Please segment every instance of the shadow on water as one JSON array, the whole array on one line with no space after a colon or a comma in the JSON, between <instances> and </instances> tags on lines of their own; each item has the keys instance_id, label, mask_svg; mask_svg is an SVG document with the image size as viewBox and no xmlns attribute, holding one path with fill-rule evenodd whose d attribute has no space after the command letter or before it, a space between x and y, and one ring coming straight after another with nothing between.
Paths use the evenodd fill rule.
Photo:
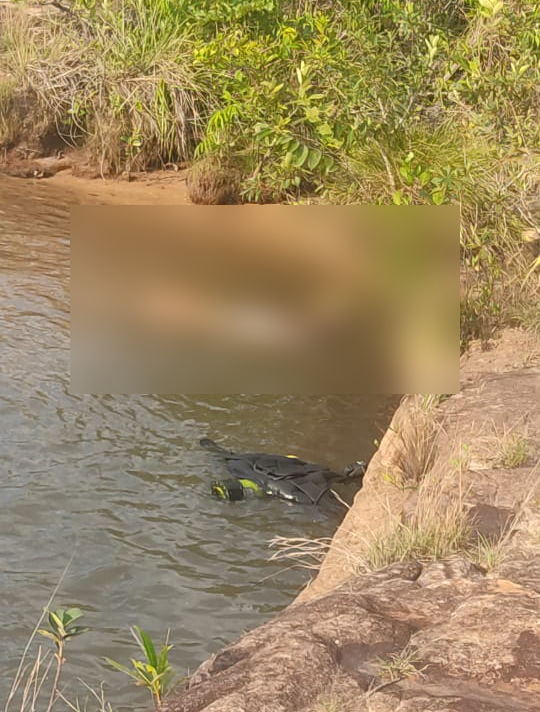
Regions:
<instances>
[{"instance_id":1,"label":"shadow on water","mask_svg":"<svg viewBox=\"0 0 540 712\"><path fill-rule=\"evenodd\" d=\"M146 705L145 692L126 684L103 665L103 655L125 660L134 652L127 628L136 623L159 638L170 626L174 664L183 671L191 670L208 655L287 605L308 577L305 571L283 570L282 564L268 563L267 541L277 534L288 536L329 536L335 529L343 514L267 500L230 504L209 497L209 480L223 472L210 455L199 448L198 438L208 433L232 449L290 453L339 468L354 459L366 459L373 453L373 441L387 424L393 403L385 396L75 396L69 394L69 205L78 198L65 192L59 194L45 184L0 179L0 296L4 321L0 337L1 496L0 549L3 553L0 657L5 669L0 679L0 699L4 697L26 639L73 551L75 558L55 604L80 605L92 631L68 646L67 679L80 676L94 686L102 680L114 684L114 705ZM355 489L343 492L350 500Z\"/></svg>"}]
</instances>

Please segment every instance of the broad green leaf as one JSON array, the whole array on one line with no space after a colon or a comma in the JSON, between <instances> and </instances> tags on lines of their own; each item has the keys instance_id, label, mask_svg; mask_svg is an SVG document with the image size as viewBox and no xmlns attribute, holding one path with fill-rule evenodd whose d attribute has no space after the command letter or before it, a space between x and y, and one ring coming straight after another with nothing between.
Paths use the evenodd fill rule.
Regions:
<instances>
[{"instance_id":1,"label":"broad green leaf","mask_svg":"<svg viewBox=\"0 0 540 712\"><path fill-rule=\"evenodd\" d=\"M307 163L309 170L313 170L317 167L321 160L322 156L322 152L317 149L310 149Z\"/></svg>"},{"instance_id":2,"label":"broad green leaf","mask_svg":"<svg viewBox=\"0 0 540 712\"><path fill-rule=\"evenodd\" d=\"M292 164L296 167L302 167L308 156L309 152L308 146L303 145L296 153Z\"/></svg>"},{"instance_id":3,"label":"broad green leaf","mask_svg":"<svg viewBox=\"0 0 540 712\"><path fill-rule=\"evenodd\" d=\"M58 609L56 612L52 611L49 614L49 622L54 631L62 637L65 633L65 632L62 620L64 614L64 610Z\"/></svg>"},{"instance_id":4,"label":"broad green leaf","mask_svg":"<svg viewBox=\"0 0 540 712\"><path fill-rule=\"evenodd\" d=\"M46 629L40 629L39 628L38 633L43 636L51 639L56 642L58 639L58 635Z\"/></svg>"},{"instance_id":5,"label":"broad green leaf","mask_svg":"<svg viewBox=\"0 0 540 712\"><path fill-rule=\"evenodd\" d=\"M140 638L142 644L142 648L144 652L149 663L155 668L157 665L157 657L153 643L149 635L143 631L140 627L134 625L134 628L137 632Z\"/></svg>"},{"instance_id":6,"label":"broad green leaf","mask_svg":"<svg viewBox=\"0 0 540 712\"><path fill-rule=\"evenodd\" d=\"M82 617L83 615L82 611L78 608L71 608L65 611L64 620L64 624L69 624Z\"/></svg>"},{"instance_id":7,"label":"broad green leaf","mask_svg":"<svg viewBox=\"0 0 540 712\"><path fill-rule=\"evenodd\" d=\"M88 631L89 629L88 627L80 626L73 626L75 627L70 627L66 633L65 637L66 639L80 635L83 633Z\"/></svg>"},{"instance_id":8,"label":"broad green leaf","mask_svg":"<svg viewBox=\"0 0 540 712\"><path fill-rule=\"evenodd\" d=\"M300 143L297 141L293 139L288 139L287 144L288 150L292 153L293 153L300 147Z\"/></svg>"},{"instance_id":9,"label":"broad green leaf","mask_svg":"<svg viewBox=\"0 0 540 712\"><path fill-rule=\"evenodd\" d=\"M288 168L292 165L293 155L294 155L292 151L288 151L284 158L283 162L284 168Z\"/></svg>"},{"instance_id":10,"label":"broad green leaf","mask_svg":"<svg viewBox=\"0 0 540 712\"><path fill-rule=\"evenodd\" d=\"M334 159L330 156L323 156L322 162L323 164L325 173L327 174L334 169L335 165L335 163Z\"/></svg>"},{"instance_id":11,"label":"broad green leaf","mask_svg":"<svg viewBox=\"0 0 540 712\"><path fill-rule=\"evenodd\" d=\"M445 195L443 190L439 190L432 193L432 196L431 196L433 204L437 205L441 205L444 201L444 199Z\"/></svg>"},{"instance_id":12,"label":"broad green leaf","mask_svg":"<svg viewBox=\"0 0 540 712\"><path fill-rule=\"evenodd\" d=\"M320 115L320 110L316 107L310 107L306 109L305 113L305 117L308 122L313 123L319 121Z\"/></svg>"},{"instance_id":13,"label":"broad green leaf","mask_svg":"<svg viewBox=\"0 0 540 712\"><path fill-rule=\"evenodd\" d=\"M331 127L327 122L320 124L317 128L318 133L322 136L332 136L333 132Z\"/></svg>"},{"instance_id":14,"label":"broad green leaf","mask_svg":"<svg viewBox=\"0 0 540 712\"><path fill-rule=\"evenodd\" d=\"M167 645L163 647L158 656L157 669L160 672L164 672L169 671L171 667L168 661L168 652L172 649L173 645Z\"/></svg>"},{"instance_id":15,"label":"broad green leaf","mask_svg":"<svg viewBox=\"0 0 540 712\"><path fill-rule=\"evenodd\" d=\"M132 670L126 666L118 662L107 657L103 659L112 667L135 679L138 679L138 675Z\"/></svg>"}]
</instances>

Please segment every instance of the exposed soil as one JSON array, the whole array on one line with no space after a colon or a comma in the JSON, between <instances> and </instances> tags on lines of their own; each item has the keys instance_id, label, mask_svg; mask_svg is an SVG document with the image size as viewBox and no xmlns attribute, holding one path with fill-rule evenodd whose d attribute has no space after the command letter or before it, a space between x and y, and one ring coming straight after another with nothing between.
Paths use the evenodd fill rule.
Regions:
<instances>
[{"instance_id":1,"label":"exposed soil","mask_svg":"<svg viewBox=\"0 0 540 712\"><path fill-rule=\"evenodd\" d=\"M79 195L83 203L106 204L182 205L191 204L186 183L187 171L185 167L171 166L169 170L125 174L115 178L101 175L98 169L89 164L83 153L72 152L65 156L61 152L58 156L36 157L22 157L19 151L11 151L0 163L0 174L9 177L36 180L46 180L49 184Z\"/></svg>"},{"instance_id":2,"label":"exposed soil","mask_svg":"<svg viewBox=\"0 0 540 712\"><path fill-rule=\"evenodd\" d=\"M82 150L70 150L66 152L57 145L58 139L53 137L49 145L46 139L31 138L6 152L0 160L0 175L16 178L40 180L47 179L53 185L59 185L88 194L89 202L129 204L166 204L233 205L245 202L240 194L240 174L233 166L225 167L203 159L189 167L185 164L171 164L162 170L124 173L120 176L111 176L88 158ZM261 199L262 203L274 201Z\"/></svg>"},{"instance_id":3,"label":"exposed soil","mask_svg":"<svg viewBox=\"0 0 540 712\"><path fill-rule=\"evenodd\" d=\"M93 178L75 176L69 170L57 174L50 179L51 185L68 188L87 196L86 202L90 202L98 204L115 204L130 205L134 204L151 205L187 205L191 204L187 193L185 172L155 171L150 173L132 174L130 181L125 178L114 179L110 178L103 179L99 177Z\"/></svg>"}]
</instances>

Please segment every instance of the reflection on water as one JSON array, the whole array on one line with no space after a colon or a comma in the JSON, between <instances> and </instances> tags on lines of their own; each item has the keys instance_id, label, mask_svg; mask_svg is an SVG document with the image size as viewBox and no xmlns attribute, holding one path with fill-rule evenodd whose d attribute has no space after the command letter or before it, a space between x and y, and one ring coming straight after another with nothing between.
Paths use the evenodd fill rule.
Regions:
<instances>
[{"instance_id":1,"label":"reflection on water","mask_svg":"<svg viewBox=\"0 0 540 712\"><path fill-rule=\"evenodd\" d=\"M230 448L291 453L339 468L351 460L369 457L390 410L387 398L356 396L78 396L69 395L69 204L77 200L74 195L56 193L47 183L0 179L0 296L3 322L0 337L1 496L0 545L1 555L0 659L5 669L0 677L0 699L4 698L15 666L26 639L72 553L75 557L55 604L81 605L91 631L68 646L67 679L83 676L90 684L114 681L114 704L146 706L146 695L103 667L103 655L126 661L133 648L127 630L135 623L159 637L170 626L174 664L184 671L191 670L209 654L285 606L306 579L305 571L280 571L282 564L268 564L267 541L273 536L325 536L333 532L341 515L269 500L233 504L216 501L209 496L209 482L220 466L196 444L201 435L210 434Z\"/></svg>"}]
</instances>

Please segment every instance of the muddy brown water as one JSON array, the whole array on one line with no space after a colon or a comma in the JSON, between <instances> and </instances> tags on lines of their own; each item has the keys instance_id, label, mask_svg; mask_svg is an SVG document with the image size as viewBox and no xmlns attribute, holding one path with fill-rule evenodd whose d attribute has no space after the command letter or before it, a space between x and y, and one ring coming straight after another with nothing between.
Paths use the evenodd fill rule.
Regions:
<instances>
[{"instance_id":1,"label":"muddy brown water","mask_svg":"<svg viewBox=\"0 0 540 712\"><path fill-rule=\"evenodd\" d=\"M0 294L1 308L0 357L1 460L0 573L0 701L4 699L24 644L69 558L74 558L54 605L79 605L91 630L68 645L65 673L68 698L80 692L79 676L95 688L102 680L115 709L147 707L147 694L104 665L103 655L124 661L135 651L127 629L136 623L159 639L170 627L173 663L184 674L243 631L264 622L289 603L309 576L304 570L283 570L283 564L269 563L267 542L275 535L313 537L332 535L343 513L290 505L268 499L228 505L209 497L209 480L222 471L197 444L200 435L211 434L231 448L291 453L338 468L353 459L369 457L393 406L387 397L367 396L121 396L75 396L69 394L69 205L78 202L104 202L111 190L98 183L93 194L82 184L0 178ZM152 202L152 195L137 188L133 194L124 185L119 198L125 202ZM341 490L351 500L355 488Z\"/></svg>"}]
</instances>

